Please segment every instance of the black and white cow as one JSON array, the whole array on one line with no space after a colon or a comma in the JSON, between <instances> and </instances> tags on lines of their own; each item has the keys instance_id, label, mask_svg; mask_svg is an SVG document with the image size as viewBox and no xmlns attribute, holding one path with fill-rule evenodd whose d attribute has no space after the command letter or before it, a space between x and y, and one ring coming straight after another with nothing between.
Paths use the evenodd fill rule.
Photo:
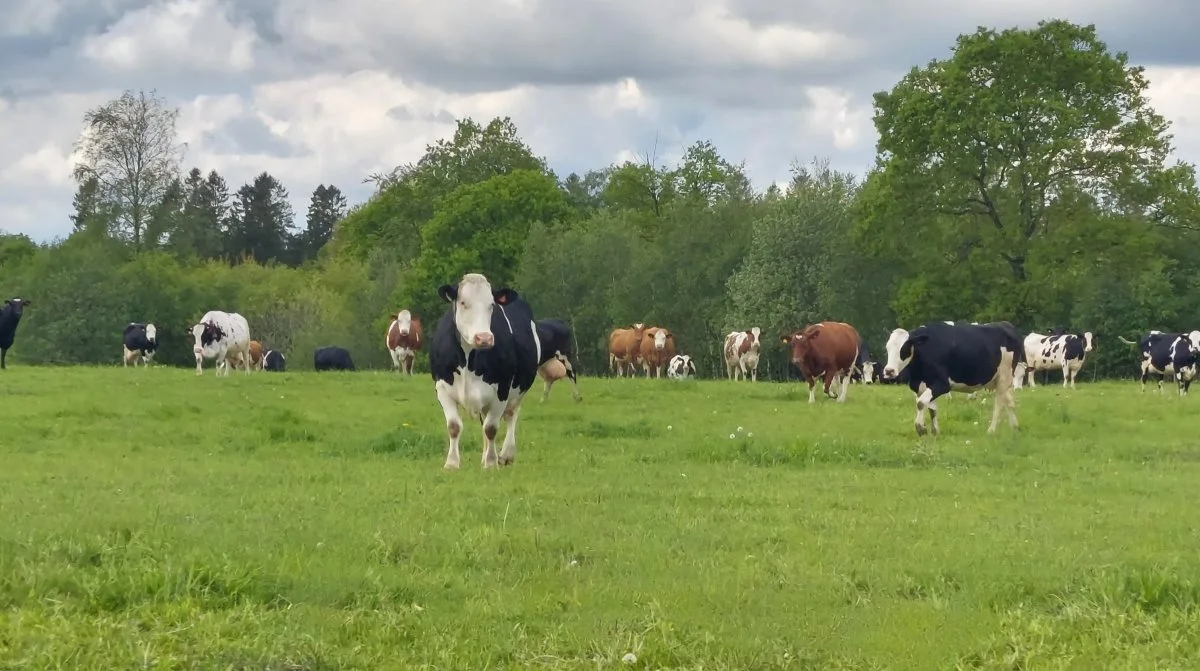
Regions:
<instances>
[{"instance_id":1,"label":"black and white cow","mask_svg":"<svg viewBox=\"0 0 1200 671\"><path fill-rule=\"evenodd\" d=\"M264 354L262 367L264 371L283 372L286 370L286 363L285 358L282 352L275 350L269 350Z\"/></svg>"},{"instance_id":2,"label":"black and white cow","mask_svg":"<svg viewBox=\"0 0 1200 671\"><path fill-rule=\"evenodd\" d=\"M691 356L684 354L677 354L670 359L667 369L667 375L669 379L678 380L684 380L697 375L695 364Z\"/></svg>"},{"instance_id":3,"label":"black and white cow","mask_svg":"<svg viewBox=\"0 0 1200 671\"><path fill-rule=\"evenodd\" d=\"M918 436L925 433L925 410L929 409L932 420L932 432L938 435L937 398L954 390L973 392L982 389L993 389L995 393L993 414L988 433L995 432L1002 409L1006 411L1011 428L1018 427L1012 388L1014 360L1023 361L1022 338L1013 325L1005 321L979 325L949 324L935 320L910 331L895 328L887 342L888 361L883 372L884 379L894 378L906 370L909 374L909 386L916 396L917 413L914 424Z\"/></svg>"},{"instance_id":4,"label":"black and white cow","mask_svg":"<svg viewBox=\"0 0 1200 671\"><path fill-rule=\"evenodd\" d=\"M564 366L566 377L571 381L574 401L581 401L582 397L578 388L577 377L571 360L572 356L572 333L570 327L557 319L542 319L535 322L541 348L541 353L538 364L540 368L552 360L556 359ZM553 382L544 376L544 390L542 402L547 398Z\"/></svg>"},{"instance_id":5,"label":"black and white cow","mask_svg":"<svg viewBox=\"0 0 1200 671\"><path fill-rule=\"evenodd\" d=\"M202 375L202 363L205 358L214 359L216 364L216 375L229 375L230 364L242 363L245 373L250 374L250 333L247 319L238 313L227 313L215 309L204 314L198 323L188 329L194 340L193 351L196 363L196 375Z\"/></svg>"},{"instance_id":6,"label":"black and white cow","mask_svg":"<svg viewBox=\"0 0 1200 671\"><path fill-rule=\"evenodd\" d=\"M344 348L336 346L329 346L316 349L314 352L314 370L319 372L336 370L345 371L356 371L349 351Z\"/></svg>"},{"instance_id":7,"label":"black and white cow","mask_svg":"<svg viewBox=\"0 0 1200 671\"><path fill-rule=\"evenodd\" d=\"M484 447L481 464L485 468L513 464L516 451L516 429L522 400L536 379L542 349L531 307L510 288L493 289L485 275L469 272L455 285L441 285L437 295L452 306L441 316L430 344L429 359L437 397L444 413L449 440L445 469L457 469L460 465L459 440L463 425L459 410L482 422ZM508 421L502 449L497 459L495 439L502 418Z\"/></svg>"},{"instance_id":8,"label":"black and white cow","mask_svg":"<svg viewBox=\"0 0 1200 671\"><path fill-rule=\"evenodd\" d=\"M154 357L158 345L156 337L156 328L153 324L129 323L123 330L123 367L127 367L131 360L136 368L139 360L148 366Z\"/></svg>"},{"instance_id":9,"label":"black and white cow","mask_svg":"<svg viewBox=\"0 0 1200 671\"><path fill-rule=\"evenodd\" d=\"M13 346L15 339L15 333L23 313L23 309L31 305L31 301L17 297L6 300L3 309L0 309L0 369L5 369L7 352Z\"/></svg>"},{"instance_id":10,"label":"black and white cow","mask_svg":"<svg viewBox=\"0 0 1200 671\"><path fill-rule=\"evenodd\" d=\"M1031 333L1026 336L1023 342L1025 361L1018 365L1014 381L1014 388L1022 388L1027 377L1030 388L1036 387L1035 375L1037 371L1062 369L1063 375L1063 387L1075 388L1075 378L1085 362L1086 355L1093 350L1093 335L1090 331L1082 334L1068 334L1059 329L1050 335Z\"/></svg>"},{"instance_id":11,"label":"black and white cow","mask_svg":"<svg viewBox=\"0 0 1200 671\"><path fill-rule=\"evenodd\" d=\"M851 381L866 384L873 384L879 377L878 371L882 369L879 363L871 360L869 350L865 341L860 341L858 354L853 368L851 372Z\"/></svg>"},{"instance_id":12,"label":"black and white cow","mask_svg":"<svg viewBox=\"0 0 1200 671\"><path fill-rule=\"evenodd\" d=\"M1129 345L1136 345L1141 353L1140 374L1141 389L1144 393L1147 379L1151 374L1157 377L1157 391L1161 391L1163 379L1169 375L1177 381L1180 396L1186 395L1192 380L1196 377L1198 358L1200 358L1200 331L1194 330L1187 333L1168 333L1152 330L1136 344L1119 336L1118 339Z\"/></svg>"}]
</instances>

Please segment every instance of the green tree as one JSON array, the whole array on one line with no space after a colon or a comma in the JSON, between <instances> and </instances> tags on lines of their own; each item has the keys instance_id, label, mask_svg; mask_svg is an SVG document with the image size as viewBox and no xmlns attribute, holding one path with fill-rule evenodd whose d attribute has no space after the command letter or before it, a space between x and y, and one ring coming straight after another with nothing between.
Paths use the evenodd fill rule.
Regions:
<instances>
[{"instance_id":1,"label":"green tree","mask_svg":"<svg viewBox=\"0 0 1200 671\"><path fill-rule=\"evenodd\" d=\"M245 184L238 190L230 220L227 250L231 261L235 262L248 256L260 264L286 261L290 241L294 235L294 213L285 187L266 171L258 175L252 183Z\"/></svg>"},{"instance_id":2,"label":"green tree","mask_svg":"<svg viewBox=\"0 0 1200 671\"><path fill-rule=\"evenodd\" d=\"M347 199L336 186L320 184L314 191L311 197L306 220L306 227L300 238L302 250L302 259L314 259L330 238L336 224L346 213Z\"/></svg>"},{"instance_id":3,"label":"green tree","mask_svg":"<svg viewBox=\"0 0 1200 671\"><path fill-rule=\"evenodd\" d=\"M179 257L193 256L202 259L220 259L223 252L223 239L231 211L230 194L225 180L214 170L205 175L199 168L192 168L183 182L183 202L181 214L168 234L167 247Z\"/></svg>"}]
</instances>

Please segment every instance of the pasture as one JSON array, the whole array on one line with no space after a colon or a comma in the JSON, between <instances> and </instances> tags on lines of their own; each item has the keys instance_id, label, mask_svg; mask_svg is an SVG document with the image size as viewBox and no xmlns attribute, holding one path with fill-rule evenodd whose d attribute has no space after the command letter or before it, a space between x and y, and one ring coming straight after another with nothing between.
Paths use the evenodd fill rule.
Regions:
<instances>
[{"instance_id":1,"label":"pasture","mask_svg":"<svg viewBox=\"0 0 1200 671\"><path fill-rule=\"evenodd\" d=\"M1135 382L1084 384L1069 392L1054 384L1016 393L1021 430L986 436L992 397L943 399L940 438L914 436L912 395L904 386L853 386L845 406L823 399L810 406L801 384L580 378L583 403L573 403L565 381L540 405L540 381L523 406L515 466L484 473L477 424L463 432L463 470L444 473L445 430L428 375L287 373L196 377L190 369L41 368L14 366L0 376L4 423L0 430L0 669L144 669L676 669L1195 668L1200 662L1200 537L1194 512L1200 476L1199 399L1138 392Z\"/></svg>"}]
</instances>

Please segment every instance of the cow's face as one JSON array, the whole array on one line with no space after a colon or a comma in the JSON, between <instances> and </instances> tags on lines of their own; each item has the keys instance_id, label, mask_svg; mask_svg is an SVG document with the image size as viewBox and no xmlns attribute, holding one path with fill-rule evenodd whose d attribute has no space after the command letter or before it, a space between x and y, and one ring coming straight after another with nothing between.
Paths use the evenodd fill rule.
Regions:
<instances>
[{"instance_id":1,"label":"cow's face","mask_svg":"<svg viewBox=\"0 0 1200 671\"><path fill-rule=\"evenodd\" d=\"M883 370L883 379L894 379L911 361L913 353L913 346L909 339L909 334L905 329L897 328L892 331L886 343L887 362Z\"/></svg>"},{"instance_id":2,"label":"cow's face","mask_svg":"<svg viewBox=\"0 0 1200 671\"><path fill-rule=\"evenodd\" d=\"M874 380L875 362L868 361L863 364L862 372L863 384L872 384Z\"/></svg>"},{"instance_id":3,"label":"cow's face","mask_svg":"<svg viewBox=\"0 0 1200 671\"><path fill-rule=\"evenodd\" d=\"M515 291L505 288L493 291L488 280L481 274L471 273L464 276L457 287L443 284L438 291L440 297L454 306L454 320L461 344L465 350L477 349L486 350L494 346L495 340L490 327L492 315L496 305L506 305L517 299L518 295Z\"/></svg>"},{"instance_id":4,"label":"cow's face","mask_svg":"<svg viewBox=\"0 0 1200 671\"><path fill-rule=\"evenodd\" d=\"M147 324L145 327L145 332L147 340L152 343L156 343L156 329L155 325L151 324Z\"/></svg>"},{"instance_id":5,"label":"cow's face","mask_svg":"<svg viewBox=\"0 0 1200 671\"><path fill-rule=\"evenodd\" d=\"M211 322L203 322L195 325L191 328L191 332L194 338L194 352L200 352L204 348L222 339L225 335L222 329Z\"/></svg>"},{"instance_id":6,"label":"cow's face","mask_svg":"<svg viewBox=\"0 0 1200 671\"><path fill-rule=\"evenodd\" d=\"M21 316L25 307L31 306L31 301L17 297L5 300L6 310L11 314L17 317Z\"/></svg>"},{"instance_id":7,"label":"cow's face","mask_svg":"<svg viewBox=\"0 0 1200 671\"><path fill-rule=\"evenodd\" d=\"M781 343L790 347L792 363L798 365L802 363L810 350L810 341L819 336L819 329L810 327L810 328L781 337Z\"/></svg>"},{"instance_id":8,"label":"cow's face","mask_svg":"<svg viewBox=\"0 0 1200 671\"><path fill-rule=\"evenodd\" d=\"M666 329L661 329L661 328L654 332L653 339L653 345L656 350L661 350L665 349L669 333Z\"/></svg>"},{"instance_id":9,"label":"cow's face","mask_svg":"<svg viewBox=\"0 0 1200 671\"><path fill-rule=\"evenodd\" d=\"M748 350L751 352L758 353L761 347L760 337L761 335L761 331L760 327L753 327L746 331L747 338L749 342Z\"/></svg>"},{"instance_id":10,"label":"cow's face","mask_svg":"<svg viewBox=\"0 0 1200 671\"><path fill-rule=\"evenodd\" d=\"M396 316L396 323L399 335L406 336L409 334L412 327L412 316L409 310L401 310Z\"/></svg>"},{"instance_id":11,"label":"cow's face","mask_svg":"<svg viewBox=\"0 0 1200 671\"><path fill-rule=\"evenodd\" d=\"M1090 332L1086 332L1083 334L1084 346L1084 353L1090 353L1093 349L1093 334Z\"/></svg>"},{"instance_id":12,"label":"cow's face","mask_svg":"<svg viewBox=\"0 0 1200 671\"><path fill-rule=\"evenodd\" d=\"M1200 355L1200 331L1194 330L1182 336L1187 342L1192 353Z\"/></svg>"}]
</instances>

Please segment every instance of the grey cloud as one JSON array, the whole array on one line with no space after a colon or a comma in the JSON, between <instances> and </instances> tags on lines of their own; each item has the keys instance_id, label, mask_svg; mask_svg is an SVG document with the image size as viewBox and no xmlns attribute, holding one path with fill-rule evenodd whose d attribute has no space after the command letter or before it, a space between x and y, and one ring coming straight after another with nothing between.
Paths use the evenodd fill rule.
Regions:
<instances>
[{"instance_id":1,"label":"grey cloud","mask_svg":"<svg viewBox=\"0 0 1200 671\"><path fill-rule=\"evenodd\" d=\"M438 123L449 123L451 124L455 122L455 116L445 109L441 109L434 113L416 113L408 105L401 105L396 107L391 108L387 113L390 118L403 122L412 121L420 121Z\"/></svg>"},{"instance_id":2,"label":"grey cloud","mask_svg":"<svg viewBox=\"0 0 1200 671\"><path fill-rule=\"evenodd\" d=\"M217 132L208 131L202 135L206 146L219 153L232 154L257 154L281 158L298 158L312 154L311 150L293 145L271 132L269 128L261 119L245 113L229 121Z\"/></svg>"}]
</instances>

